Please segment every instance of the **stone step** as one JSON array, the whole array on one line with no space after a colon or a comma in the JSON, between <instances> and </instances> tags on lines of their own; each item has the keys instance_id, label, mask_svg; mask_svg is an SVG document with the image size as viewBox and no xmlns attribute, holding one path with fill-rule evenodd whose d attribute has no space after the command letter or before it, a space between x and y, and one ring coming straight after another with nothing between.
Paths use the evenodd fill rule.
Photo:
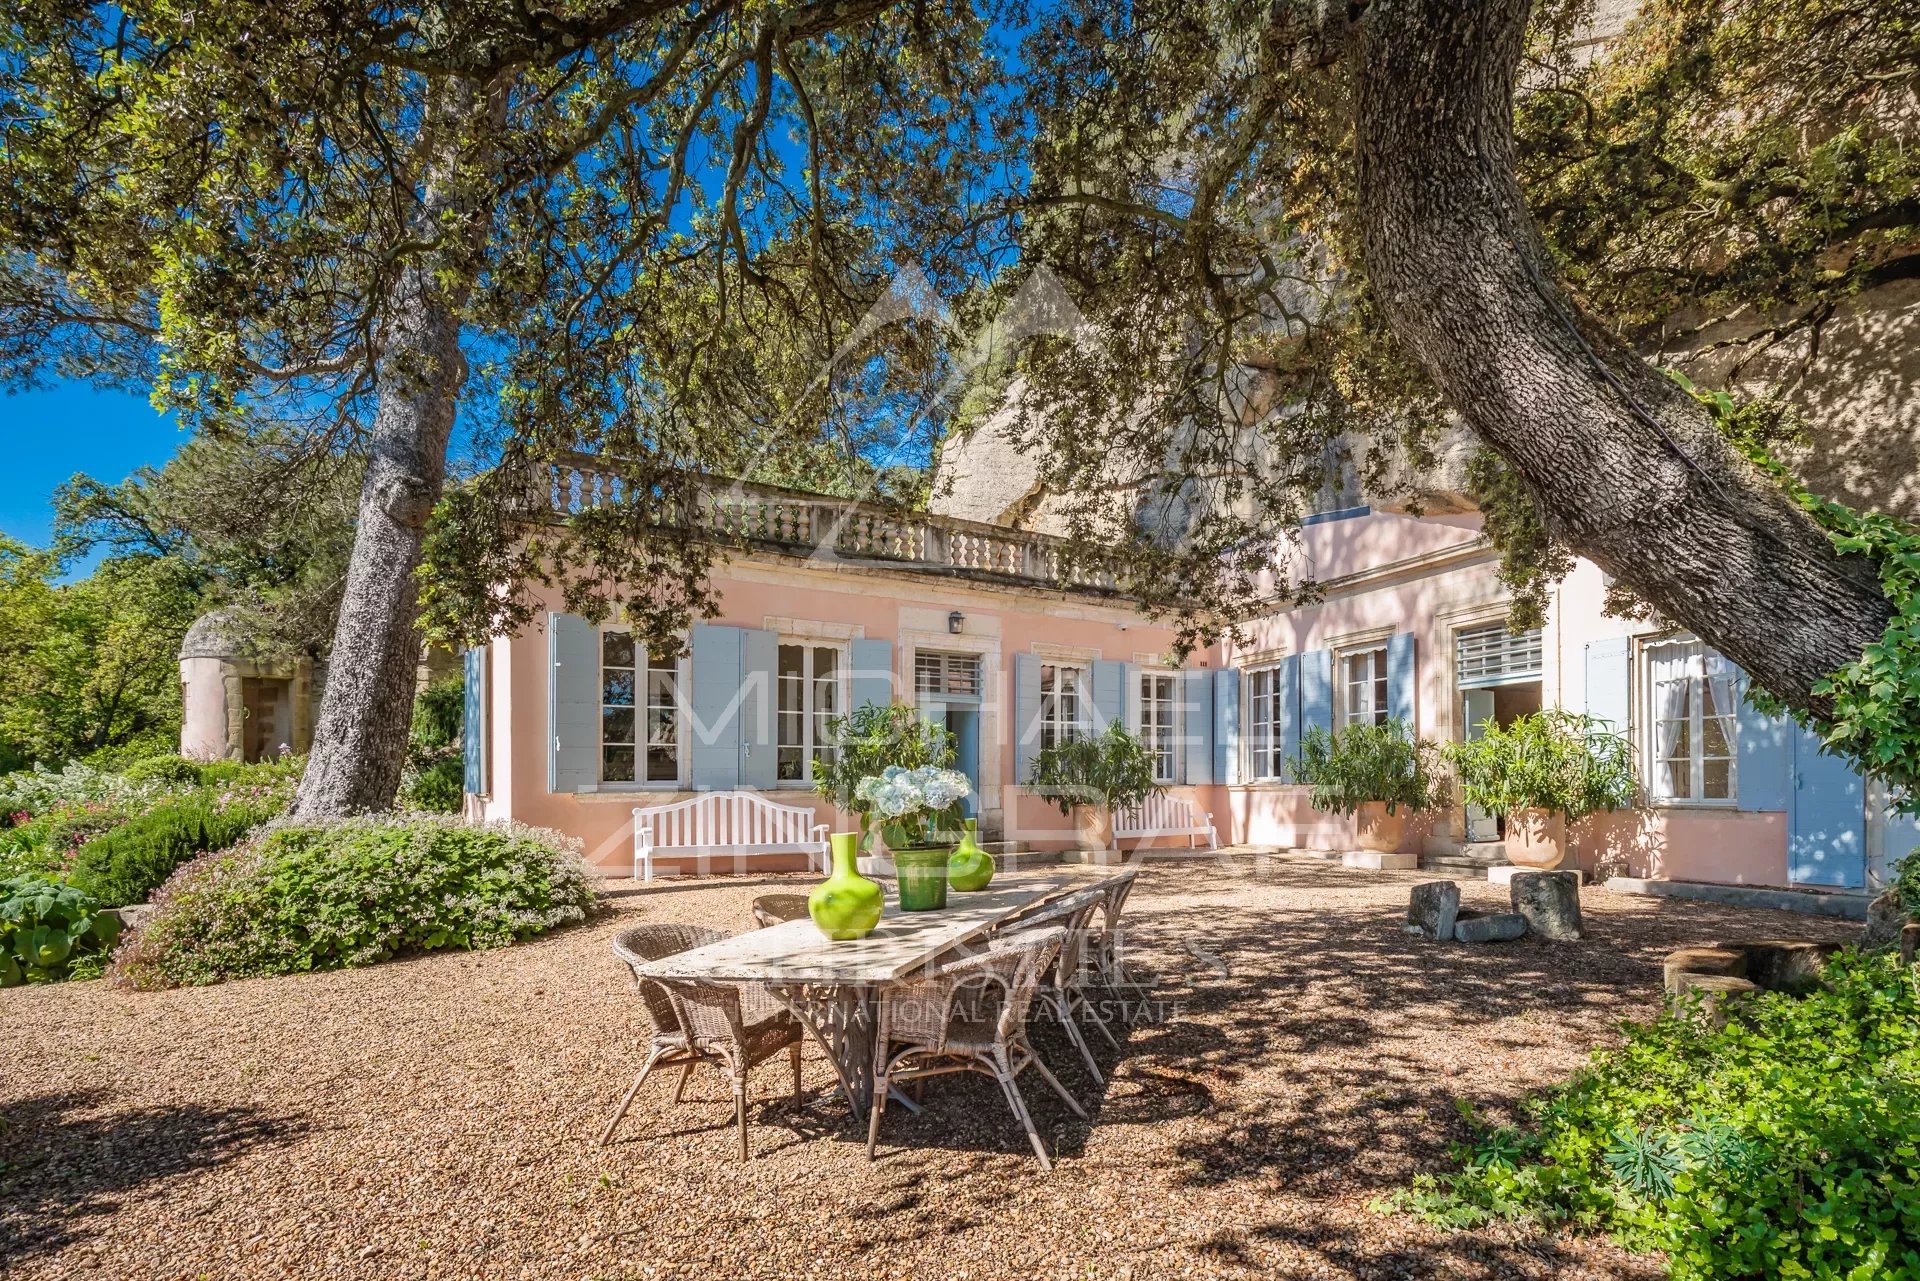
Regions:
<instances>
[{"instance_id":1,"label":"stone step","mask_svg":"<svg viewBox=\"0 0 1920 1281\"><path fill-rule=\"evenodd\" d=\"M1024 854L1030 852L1030 844L1025 841L986 841L980 843L983 849L996 857L1007 854Z\"/></svg>"},{"instance_id":2,"label":"stone step","mask_svg":"<svg viewBox=\"0 0 1920 1281\"><path fill-rule=\"evenodd\" d=\"M1511 866L1503 859L1495 864L1453 854L1445 855L1427 854L1421 857L1419 866L1422 870L1464 876L1470 879L1485 879L1492 868Z\"/></svg>"}]
</instances>

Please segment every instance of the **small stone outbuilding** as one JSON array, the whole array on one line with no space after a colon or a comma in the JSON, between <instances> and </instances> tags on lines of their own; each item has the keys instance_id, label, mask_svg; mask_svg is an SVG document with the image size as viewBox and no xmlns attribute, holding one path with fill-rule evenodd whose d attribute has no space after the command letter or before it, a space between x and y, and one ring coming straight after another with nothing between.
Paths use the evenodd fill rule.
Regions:
<instances>
[{"instance_id":1,"label":"small stone outbuilding","mask_svg":"<svg viewBox=\"0 0 1920 1281\"><path fill-rule=\"evenodd\" d=\"M218 610L200 617L188 630L179 655L183 708L180 753L192 759L258 761L288 752L305 753L310 746L317 703L314 660L304 655L290 657L263 653L231 615Z\"/></svg>"}]
</instances>

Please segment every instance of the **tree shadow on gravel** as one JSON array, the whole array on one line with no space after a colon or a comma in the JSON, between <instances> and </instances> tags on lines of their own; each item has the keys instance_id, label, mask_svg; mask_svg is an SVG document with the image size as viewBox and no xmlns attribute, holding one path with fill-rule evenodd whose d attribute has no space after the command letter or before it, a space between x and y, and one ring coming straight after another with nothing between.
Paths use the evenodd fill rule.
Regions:
<instances>
[{"instance_id":1,"label":"tree shadow on gravel","mask_svg":"<svg viewBox=\"0 0 1920 1281\"><path fill-rule=\"evenodd\" d=\"M0 1111L0 1273L25 1259L52 1254L92 1236L94 1223L117 1210L126 1196L152 1183L196 1174L261 1149L286 1145L307 1132L306 1122L245 1106L217 1107L196 1104L150 1107L99 1115L97 1110L109 1101L104 1090L37 1095L6 1104Z\"/></svg>"}]
</instances>

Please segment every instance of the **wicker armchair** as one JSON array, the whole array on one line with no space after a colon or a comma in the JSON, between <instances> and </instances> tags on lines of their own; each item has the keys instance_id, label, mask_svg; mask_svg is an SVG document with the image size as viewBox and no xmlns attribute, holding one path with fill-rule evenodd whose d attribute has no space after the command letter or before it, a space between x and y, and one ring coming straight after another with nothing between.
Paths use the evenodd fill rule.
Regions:
<instances>
[{"instance_id":1,"label":"wicker armchair","mask_svg":"<svg viewBox=\"0 0 1920 1281\"><path fill-rule=\"evenodd\" d=\"M1114 990L1128 983L1123 967L1122 950L1123 935L1120 926L1121 913L1139 875L1136 868L1120 874L1101 883L1097 890L1104 896L1101 906L1102 928L1091 936L1089 951L1103 983Z\"/></svg>"},{"instance_id":2,"label":"wicker armchair","mask_svg":"<svg viewBox=\"0 0 1920 1281\"><path fill-rule=\"evenodd\" d=\"M801 1096L800 1053L804 1032L785 1007L758 985L644 978L637 969L642 964L726 938L723 931L688 925L646 925L623 931L613 942L614 951L629 967L655 1029L647 1059L600 1138L605 1147L649 1073L660 1064L678 1064L683 1069L673 1099L678 1104L695 1065L710 1061L725 1073L733 1090L741 1160L750 1156L746 1125L746 1080L749 1069L787 1049L793 1076L793 1097L797 1106Z\"/></svg>"},{"instance_id":3,"label":"wicker armchair","mask_svg":"<svg viewBox=\"0 0 1920 1281\"><path fill-rule=\"evenodd\" d=\"M925 976L882 991L878 1014L874 1103L870 1111L868 1157L874 1157L889 1092L894 1085L958 1071L972 1071L992 1076L1000 1085L1012 1112L1024 1127L1043 1168L1051 1169L1051 1160L1017 1084L1017 1075L1031 1065L1079 1118L1087 1114L1032 1051L1025 1032L1027 1016L1044 971L1056 960L1066 932L1056 927L992 939L984 951L946 963Z\"/></svg>"},{"instance_id":4,"label":"wicker armchair","mask_svg":"<svg viewBox=\"0 0 1920 1281\"><path fill-rule=\"evenodd\" d=\"M1089 924L1094 913L1101 910L1106 896L1096 888L1042 906L1041 910L1017 919L1001 929L1001 937L1015 937L1034 930L1061 929L1065 933L1055 961L1040 974L1037 996L1051 1010L1080 1054L1096 1084L1104 1085L1104 1077L1074 1017L1076 1013L1090 1020L1115 1050L1120 1046L1087 996Z\"/></svg>"},{"instance_id":5,"label":"wicker armchair","mask_svg":"<svg viewBox=\"0 0 1920 1281\"><path fill-rule=\"evenodd\" d=\"M807 917L809 913L807 895L783 893L758 896L752 901L751 910L756 928L763 928Z\"/></svg>"}]
</instances>

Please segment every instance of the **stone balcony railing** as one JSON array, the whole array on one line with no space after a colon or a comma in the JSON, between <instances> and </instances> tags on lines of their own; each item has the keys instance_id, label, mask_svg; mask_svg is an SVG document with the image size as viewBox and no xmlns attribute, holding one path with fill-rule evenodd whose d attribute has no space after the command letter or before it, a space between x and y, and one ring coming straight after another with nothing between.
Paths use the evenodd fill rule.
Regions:
<instances>
[{"instance_id":1,"label":"stone balcony railing","mask_svg":"<svg viewBox=\"0 0 1920 1281\"><path fill-rule=\"evenodd\" d=\"M984 579L1102 595L1124 592L1112 570L1068 558L1062 541L1052 536L948 517L893 510L880 505L756 484L716 481L698 500L690 524L721 542L831 564L880 568L904 568L936 575ZM561 518L627 499L625 482L587 456L573 456L546 466L546 484L535 481L535 502Z\"/></svg>"}]
</instances>

